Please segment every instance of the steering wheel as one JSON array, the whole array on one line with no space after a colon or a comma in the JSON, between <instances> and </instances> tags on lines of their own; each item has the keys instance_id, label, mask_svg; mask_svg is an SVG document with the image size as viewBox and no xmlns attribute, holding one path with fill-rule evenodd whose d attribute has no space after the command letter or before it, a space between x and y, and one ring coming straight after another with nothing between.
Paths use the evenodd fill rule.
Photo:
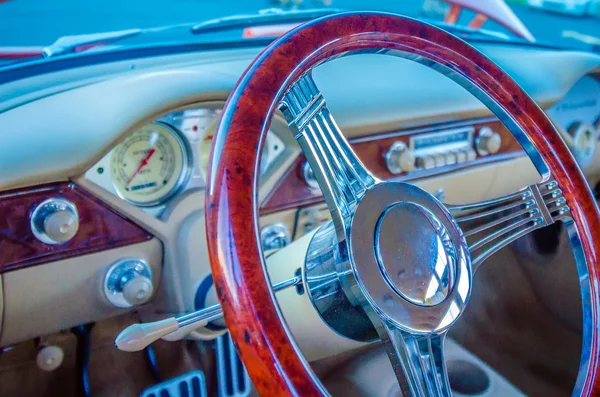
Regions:
<instances>
[{"instance_id":1,"label":"steering wheel","mask_svg":"<svg viewBox=\"0 0 600 397\"><path fill-rule=\"evenodd\" d=\"M344 333L354 325L365 328L360 337L379 336L385 345L404 395L432 396L451 395L443 354L444 336L463 311L470 295L473 273L484 260L509 243L534 230L561 220L570 236L580 278L584 315L582 354L574 395L588 396L600 392L598 337L600 222L599 211L584 176L556 129L536 103L499 67L475 48L449 33L418 20L382 13L345 13L314 20L287 33L264 50L246 70L228 100L214 140L206 202L206 222L210 261L216 288L232 338L255 386L262 395L323 395L327 393L292 340L270 288L258 237L257 214L257 178L263 144L273 113L280 108L316 176L333 220L312 237L303 274L305 285L318 310L320 299L327 299L311 281L325 275L334 279L339 287L339 296L325 303L341 302L337 312L347 310L346 322L335 330ZM426 65L454 80L478 98L506 125L525 150L542 177L542 181L517 192L492 200L464 205L445 205L424 190L407 183L377 180L360 162L340 131L310 73L315 66L333 59L359 53L374 53L401 57ZM322 311L323 320L336 327Z\"/></svg>"}]
</instances>

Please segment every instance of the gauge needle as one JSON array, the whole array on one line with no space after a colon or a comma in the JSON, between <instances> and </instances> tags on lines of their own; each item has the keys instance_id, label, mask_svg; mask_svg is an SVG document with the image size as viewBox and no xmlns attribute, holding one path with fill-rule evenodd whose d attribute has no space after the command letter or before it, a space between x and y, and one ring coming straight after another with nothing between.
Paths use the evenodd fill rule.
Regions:
<instances>
[{"instance_id":1,"label":"gauge needle","mask_svg":"<svg viewBox=\"0 0 600 397\"><path fill-rule=\"evenodd\" d=\"M128 181L126 185L128 186L139 172L140 172L142 168L148 164L148 162L155 152L155 148L152 148L141 162L140 164Z\"/></svg>"}]
</instances>

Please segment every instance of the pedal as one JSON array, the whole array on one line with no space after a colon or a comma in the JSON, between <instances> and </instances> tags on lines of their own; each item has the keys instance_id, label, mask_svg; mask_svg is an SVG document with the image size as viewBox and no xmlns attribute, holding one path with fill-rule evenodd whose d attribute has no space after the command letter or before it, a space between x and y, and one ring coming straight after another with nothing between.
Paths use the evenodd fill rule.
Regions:
<instances>
[{"instance_id":1,"label":"pedal","mask_svg":"<svg viewBox=\"0 0 600 397\"><path fill-rule=\"evenodd\" d=\"M203 373L198 370L194 370L179 376L154 385L146 389L141 393L140 397L207 397L206 385Z\"/></svg>"},{"instance_id":2,"label":"pedal","mask_svg":"<svg viewBox=\"0 0 600 397\"><path fill-rule=\"evenodd\" d=\"M216 339L217 378L218 384L219 397L246 397L250 395L252 388L249 376L237 352L237 351L228 332Z\"/></svg>"}]
</instances>

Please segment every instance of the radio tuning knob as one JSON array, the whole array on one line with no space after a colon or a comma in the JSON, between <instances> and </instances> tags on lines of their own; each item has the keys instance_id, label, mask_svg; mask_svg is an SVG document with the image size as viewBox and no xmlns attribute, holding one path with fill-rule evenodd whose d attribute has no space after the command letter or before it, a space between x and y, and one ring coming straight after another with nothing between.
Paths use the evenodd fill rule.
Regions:
<instances>
[{"instance_id":1,"label":"radio tuning knob","mask_svg":"<svg viewBox=\"0 0 600 397\"><path fill-rule=\"evenodd\" d=\"M385 155L386 164L389 171L393 174L397 174L414 170L416 167L415 163L416 159L414 153L403 142L397 141L390 148Z\"/></svg>"},{"instance_id":2,"label":"radio tuning knob","mask_svg":"<svg viewBox=\"0 0 600 397\"><path fill-rule=\"evenodd\" d=\"M484 156L489 154L493 154L497 153L500 149L502 141L501 136L488 127L484 127L479 130L479 133L476 142L477 147L477 151L479 155Z\"/></svg>"}]
</instances>

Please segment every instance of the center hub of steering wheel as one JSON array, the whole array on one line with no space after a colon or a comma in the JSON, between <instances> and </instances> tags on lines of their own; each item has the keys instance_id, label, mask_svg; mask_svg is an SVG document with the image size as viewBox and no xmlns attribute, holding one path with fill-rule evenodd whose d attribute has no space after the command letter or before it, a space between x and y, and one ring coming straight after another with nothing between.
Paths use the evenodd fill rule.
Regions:
<instances>
[{"instance_id":1,"label":"center hub of steering wheel","mask_svg":"<svg viewBox=\"0 0 600 397\"><path fill-rule=\"evenodd\" d=\"M439 304L448 296L453 284L457 257L448 232L442 223L427 209L420 205L408 202L399 202L388 207L378 220L375 231L375 255L380 272L387 283L398 295L417 305L432 306Z\"/></svg>"},{"instance_id":2,"label":"center hub of steering wheel","mask_svg":"<svg viewBox=\"0 0 600 397\"><path fill-rule=\"evenodd\" d=\"M461 314L470 295L471 275L469 249L459 227L444 205L429 193L416 186L400 182L382 182L370 189L361 199L357 206L348 231L348 253L355 280L364 298L377 314L404 331L423 333L440 331L449 328Z\"/></svg>"}]
</instances>

